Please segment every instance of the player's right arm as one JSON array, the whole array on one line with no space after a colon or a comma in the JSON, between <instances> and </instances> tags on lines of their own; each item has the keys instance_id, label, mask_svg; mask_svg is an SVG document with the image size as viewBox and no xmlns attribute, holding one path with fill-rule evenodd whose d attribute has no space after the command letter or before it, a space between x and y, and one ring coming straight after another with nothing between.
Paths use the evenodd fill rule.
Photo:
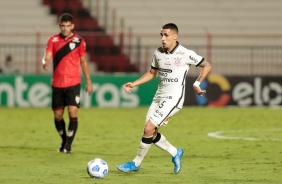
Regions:
<instances>
[{"instance_id":1,"label":"player's right arm","mask_svg":"<svg viewBox=\"0 0 282 184\"><path fill-rule=\"evenodd\" d=\"M52 53L50 52L46 52L42 60L43 68L43 69L48 71L50 67L50 62L52 57Z\"/></svg>"},{"instance_id":2,"label":"player's right arm","mask_svg":"<svg viewBox=\"0 0 282 184\"><path fill-rule=\"evenodd\" d=\"M51 36L48 40L46 49L45 54L42 60L43 68L43 69L48 71L50 67L50 62L52 58L52 56L54 43L53 41L58 39L54 39L57 37Z\"/></svg>"},{"instance_id":3,"label":"player's right arm","mask_svg":"<svg viewBox=\"0 0 282 184\"><path fill-rule=\"evenodd\" d=\"M158 71L157 69L151 68L150 70L141 77L135 81L133 82L129 82L123 85L123 89L127 92L130 93L133 88L149 81L153 79L157 75Z\"/></svg>"}]
</instances>

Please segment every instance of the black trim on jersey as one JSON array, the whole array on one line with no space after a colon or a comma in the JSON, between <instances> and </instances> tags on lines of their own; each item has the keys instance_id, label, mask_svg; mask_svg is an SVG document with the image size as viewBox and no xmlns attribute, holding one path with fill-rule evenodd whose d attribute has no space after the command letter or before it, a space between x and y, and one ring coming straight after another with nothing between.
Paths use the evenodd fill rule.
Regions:
<instances>
[{"instance_id":1,"label":"black trim on jersey","mask_svg":"<svg viewBox=\"0 0 282 184\"><path fill-rule=\"evenodd\" d=\"M187 71L186 69L182 83L182 86L184 86L184 83L188 72ZM183 91L182 90L182 92L183 92Z\"/></svg>"},{"instance_id":2,"label":"black trim on jersey","mask_svg":"<svg viewBox=\"0 0 282 184\"><path fill-rule=\"evenodd\" d=\"M198 67L204 60L204 58L202 58L202 60L195 66Z\"/></svg>"},{"instance_id":3,"label":"black trim on jersey","mask_svg":"<svg viewBox=\"0 0 282 184\"><path fill-rule=\"evenodd\" d=\"M151 70L152 69L158 70L159 68L151 66Z\"/></svg>"},{"instance_id":4,"label":"black trim on jersey","mask_svg":"<svg viewBox=\"0 0 282 184\"><path fill-rule=\"evenodd\" d=\"M182 91L181 96L178 101L176 105L177 107L183 97L184 96L185 82L186 77L188 72L187 71L186 69L182 82Z\"/></svg>"},{"instance_id":5,"label":"black trim on jersey","mask_svg":"<svg viewBox=\"0 0 282 184\"><path fill-rule=\"evenodd\" d=\"M167 53L167 49L163 48L164 47L159 47L157 50L161 53Z\"/></svg>"},{"instance_id":6,"label":"black trim on jersey","mask_svg":"<svg viewBox=\"0 0 282 184\"><path fill-rule=\"evenodd\" d=\"M174 52L177 48L179 46L179 42L177 41L176 40L176 45L172 50L170 53L173 54L171 53L175 53Z\"/></svg>"},{"instance_id":7,"label":"black trim on jersey","mask_svg":"<svg viewBox=\"0 0 282 184\"><path fill-rule=\"evenodd\" d=\"M174 106L165 118L164 118L160 124L157 125L160 126L162 122L166 120L170 113L176 108L178 107L176 106ZM179 103L179 102L178 101L178 103Z\"/></svg>"},{"instance_id":8,"label":"black trim on jersey","mask_svg":"<svg viewBox=\"0 0 282 184\"><path fill-rule=\"evenodd\" d=\"M160 47L157 49L160 53L164 53L168 54L168 53L167 49L168 50L167 48ZM173 48L171 52L169 52L171 54L176 50L179 45L179 43L180 42L176 41L176 46Z\"/></svg>"},{"instance_id":9,"label":"black trim on jersey","mask_svg":"<svg viewBox=\"0 0 282 184\"><path fill-rule=\"evenodd\" d=\"M59 48L61 49L57 51L54 57L53 64L53 70L54 72L59 63L62 59L63 58L68 54L74 50L79 47L82 41L82 38L77 37L79 41L80 42L73 42L73 39L62 47L63 48ZM75 44L75 46L72 50L69 46L70 42L71 43Z\"/></svg>"},{"instance_id":10,"label":"black trim on jersey","mask_svg":"<svg viewBox=\"0 0 282 184\"><path fill-rule=\"evenodd\" d=\"M184 83L186 78L187 72L188 71L186 71L183 78L182 83L182 92L180 98L179 98L177 103L176 104L171 110L165 118L164 116L164 118L160 124L159 123L159 127L161 123L165 120L166 120L170 113L176 108L179 108L177 107L184 95L184 90L185 86Z\"/></svg>"}]
</instances>

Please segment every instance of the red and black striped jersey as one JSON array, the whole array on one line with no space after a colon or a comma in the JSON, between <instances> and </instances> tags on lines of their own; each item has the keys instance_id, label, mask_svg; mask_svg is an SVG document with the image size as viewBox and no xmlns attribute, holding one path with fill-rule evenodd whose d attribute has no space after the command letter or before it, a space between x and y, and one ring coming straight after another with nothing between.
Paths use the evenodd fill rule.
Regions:
<instances>
[{"instance_id":1,"label":"red and black striped jersey","mask_svg":"<svg viewBox=\"0 0 282 184\"><path fill-rule=\"evenodd\" d=\"M52 86L62 88L73 86L81 82L80 71L80 57L85 56L86 54L86 45L84 39L76 34L66 40L61 34L57 34L50 37L47 44L46 53L51 51L53 58L53 73Z\"/></svg>"}]
</instances>

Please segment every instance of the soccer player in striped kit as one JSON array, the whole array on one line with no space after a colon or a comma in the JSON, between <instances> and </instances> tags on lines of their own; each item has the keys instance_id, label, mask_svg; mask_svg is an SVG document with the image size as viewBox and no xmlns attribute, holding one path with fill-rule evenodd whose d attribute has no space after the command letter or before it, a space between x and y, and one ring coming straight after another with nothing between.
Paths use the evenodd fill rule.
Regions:
<instances>
[{"instance_id":1,"label":"soccer player in striped kit","mask_svg":"<svg viewBox=\"0 0 282 184\"><path fill-rule=\"evenodd\" d=\"M172 161L174 165L174 173L179 173L181 166L181 161L183 154L183 149L174 147L163 134L159 133L159 128L162 126L167 124L170 117L177 113L183 106L185 90L185 80L189 69L191 65L202 68L199 76L193 86L195 93L199 95L204 95L207 91L200 88L200 83L205 79L210 72L212 68L211 64L202 57L198 55L193 51L186 48L179 44L177 40L178 36L178 27L172 23L168 23L162 27L160 35L161 35L162 47L156 49L153 56L150 70L141 77L135 81L126 83L123 87L125 91L130 93L133 88L151 80L157 75L159 80L158 88L148 111L144 128L144 132L140 142L136 157L133 160L120 165L117 168L121 171L125 172L138 171L142 162L152 143L158 147L168 152L172 157Z\"/></svg>"},{"instance_id":2,"label":"soccer player in striped kit","mask_svg":"<svg viewBox=\"0 0 282 184\"><path fill-rule=\"evenodd\" d=\"M86 58L86 45L83 38L73 32L74 26L72 14L64 13L59 17L59 25L61 32L50 37L48 41L45 55L42 60L44 70L49 70L51 58L53 61L52 96L52 110L53 108L55 126L62 139L61 147L57 151L67 153L71 153L71 146L77 130L78 124L78 109L80 105L80 85L81 81L80 70L80 65L86 81L86 92L90 95L93 89ZM63 118L65 106L68 106L69 123L68 128L68 132L66 132L65 122Z\"/></svg>"}]
</instances>

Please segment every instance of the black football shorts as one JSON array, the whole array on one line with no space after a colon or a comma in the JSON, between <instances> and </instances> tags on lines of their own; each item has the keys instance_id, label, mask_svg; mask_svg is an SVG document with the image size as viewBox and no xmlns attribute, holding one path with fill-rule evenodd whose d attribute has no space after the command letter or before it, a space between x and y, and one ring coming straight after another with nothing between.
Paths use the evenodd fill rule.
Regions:
<instances>
[{"instance_id":1,"label":"black football shorts","mask_svg":"<svg viewBox=\"0 0 282 184\"><path fill-rule=\"evenodd\" d=\"M80 84L77 84L77 85L69 87L63 88L59 88L52 86L52 110L64 108L66 106L77 106L79 109L80 105Z\"/></svg>"}]
</instances>

